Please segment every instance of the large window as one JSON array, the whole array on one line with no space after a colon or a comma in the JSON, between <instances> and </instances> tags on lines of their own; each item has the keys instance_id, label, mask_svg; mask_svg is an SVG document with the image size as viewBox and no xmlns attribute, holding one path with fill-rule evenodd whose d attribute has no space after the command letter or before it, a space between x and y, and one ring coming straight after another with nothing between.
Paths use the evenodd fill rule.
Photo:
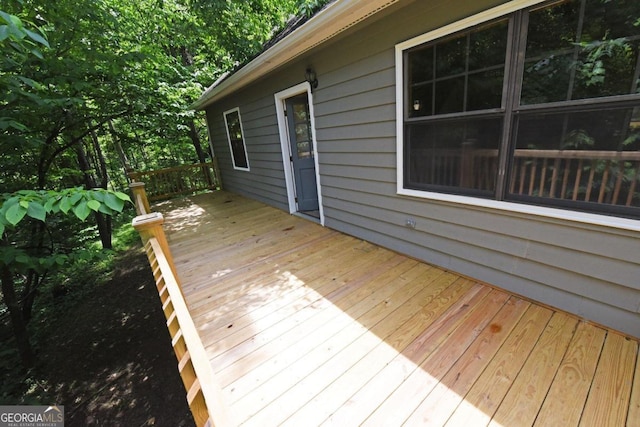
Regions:
<instances>
[{"instance_id":1,"label":"large window","mask_svg":"<svg viewBox=\"0 0 640 427\"><path fill-rule=\"evenodd\" d=\"M224 112L224 116L227 133L234 169L249 170L249 165L240 115L239 109L236 108L231 110Z\"/></svg>"},{"instance_id":2,"label":"large window","mask_svg":"<svg viewBox=\"0 0 640 427\"><path fill-rule=\"evenodd\" d=\"M570 0L544 4L488 20L459 32L428 40L421 40L401 46L403 90L402 133L402 189L457 194L633 217L640 217L640 0Z\"/></svg>"}]
</instances>

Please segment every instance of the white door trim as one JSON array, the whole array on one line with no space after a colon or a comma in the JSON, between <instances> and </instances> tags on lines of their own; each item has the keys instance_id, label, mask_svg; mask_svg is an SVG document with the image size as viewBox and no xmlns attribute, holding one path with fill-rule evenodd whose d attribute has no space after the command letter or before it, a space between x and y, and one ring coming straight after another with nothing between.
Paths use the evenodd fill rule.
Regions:
<instances>
[{"instance_id":1,"label":"white door trim","mask_svg":"<svg viewBox=\"0 0 640 427\"><path fill-rule=\"evenodd\" d=\"M321 189L318 157L316 136L313 97L310 84L305 82L280 92L274 94L283 162L289 209L290 214L298 212L298 207L295 200L296 194L291 158L291 146L289 142L288 129L285 114L284 103L286 99L306 92L308 97L309 103L313 150L314 155L316 180L320 218L320 223L324 226L325 221L323 207Z\"/></svg>"}]
</instances>

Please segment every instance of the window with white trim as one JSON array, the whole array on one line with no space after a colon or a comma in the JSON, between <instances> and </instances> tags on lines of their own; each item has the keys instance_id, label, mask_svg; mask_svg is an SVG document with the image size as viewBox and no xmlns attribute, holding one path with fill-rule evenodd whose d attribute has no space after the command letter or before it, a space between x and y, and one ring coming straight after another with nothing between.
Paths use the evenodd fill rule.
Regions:
<instances>
[{"instance_id":1,"label":"window with white trim","mask_svg":"<svg viewBox=\"0 0 640 427\"><path fill-rule=\"evenodd\" d=\"M224 117L228 140L232 158L234 169L245 170L249 171L249 165L241 119L239 108L235 108L224 112Z\"/></svg>"},{"instance_id":2,"label":"window with white trim","mask_svg":"<svg viewBox=\"0 0 640 427\"><path fill-rule=\"evenodd\" d=\"M402 189L455 194L630 217L640 217L640 0L568 0L544 4L512 13L448 35L409 46L402 45L402 70Z\"/></svg>"}]
</instances>

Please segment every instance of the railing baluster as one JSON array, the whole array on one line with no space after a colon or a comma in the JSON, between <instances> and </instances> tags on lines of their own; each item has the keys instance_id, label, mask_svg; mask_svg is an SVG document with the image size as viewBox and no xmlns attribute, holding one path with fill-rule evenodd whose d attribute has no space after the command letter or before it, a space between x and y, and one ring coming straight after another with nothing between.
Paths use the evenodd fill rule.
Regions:
<instances>
[{"instance_id":1,"label":"railing baluster","mask_svg":"<svg viewBox=\"0 0 640 427\"><path fill-rule=\"evenodd\" d=\"M551 180L551 184L549 192L549 197L551 198L555 198L556 196L556 190L558 175L558 171L560 167L560 159L556 158L554 162Z\"/></svg>"},{"instance_id":2,"label":"railing baluster","mask_svg":"<svg viewBox=\"0 0 640 427\"><path fill-rule=\"evenodd\" d=\"M617 164L618 166L617 171L617 175L612 198L611 203L613 204L617 204L622 184L626 163L623 161L618 161Z\"/></svg>"},{"instance_id":3,"label":"railing baluster","mask_svg":"<svg viewBox=\"0 0 640 427\"><path fill-rule=\"evenodd\" d=\"M527 165L526 161L523 159L524 160L520 160L520 181L519 192L518 194L522 195L524 192L524 185L526 173Z\"/></svg>"},{"instance_id":4,"label":"railing baluster","mask_svg":"<svg viewBox=\"0 0 640 427\"><path fill-rule=\"evenodd\" d=\"M560 197L561 199L565 199L568 182L571 169L572 161L571 159L566 159L565 161L565 165L562 184L561 192Z\"/></svg>"},{"instance_id":5,"label":"railing baluster","mask_svg":"<svg viewBox=\"0 0 640 427\"><path fill-rule=\"evenodd\" d=\"M537 168L537 161L534 160L534 161L531 166L530 178L529 189L528 195L531 196L533 195L533 190L535 185L535 181Z\"/></svg>"},{"instance_id":6,"label":"railing baluster","mask_svg":"<svg viewBox=\"0 0 640 427\"><path fill-rule=\"evenodd\" d=\"M590 201L593 184L594 176L595 176L596 162L595 160L592 160L591 165L591 169L589 175L585 197L585 201Z\"/></svg>"},{"instance_id":7,"label":"railing baluster","mask_svg":"<svg viewBox=\"0 0 640 427\"><path fill-rule=\"evenodd\" d=\"M577 202L577 198L579 193L580 184L582 177L583 163L583 159L579 159L574 186L574 190L572 200Z\"/></svg>"},{"instance_id":8,"label":"railing baluster","mask_svg":"<svg viewBox=\"0 0 640 427\"><path fill-rule=\"evenodd\" d=\"M541 172L540 176L539 191L538 197L544 197L544 193L546 185L546 175L548 164L548 159L544 158Z\"/></svg>"},{"instance_id":9,"label":"railing baluster","mask_svg":"<svg viewBox=\"0 0 640 427\"><path fill-rule=\"evenodd\" d=\"M640 178L640 161L639 161L635 163L635 173L631 182L631 184L627 198L626 202L626 206L629 207L632 205L633 197L635 193L636 184L637 182Z\"/></svg>"},{"instance_id":10,"label":"railing baluster","mask_svg":"<svg viewBox=\"0 0 640 427\"><path fill-rule=\"evenodd\" d=\"M191 165L187 165L159 170L143 172L133 172L129 173L130 178L135 176L135 180L145 182L147 186L146 189L149 201L165 200L178 195L182 195L194 193L200 191L222 189L217 159L214 158L213 162Z\"/></svg>"},{"instance_id":11,"label":"railing baluster","mask_svg":"<svg viewBox=\"0 0 640 427\"><path fill-rule=\"evenodd\" d=\"M602 177L600 190L598 198L598 203L602 203L604 199L605 194L607 191L607 182L609 178L609 171L611 163L610 159L605 161L606 163L605 170Z\"/></svg>"},{"instance_id":12,"label":"railing baluster","mask_svg":"<svg viewBox=\"0 0 640 427\"><path fill-rule=\"evenodd\" d=\"M167 325L178 362L178 369L186 391L187 401L197 426L231 426L233 423L221 390L216 380L207 354L203 346L184 299L166 237L162 228L163 216L157 212L136 217L133 221L133 226L139 233L143 241L150 265L156 266L153 271Z\"/></svg>"}]
</instances>

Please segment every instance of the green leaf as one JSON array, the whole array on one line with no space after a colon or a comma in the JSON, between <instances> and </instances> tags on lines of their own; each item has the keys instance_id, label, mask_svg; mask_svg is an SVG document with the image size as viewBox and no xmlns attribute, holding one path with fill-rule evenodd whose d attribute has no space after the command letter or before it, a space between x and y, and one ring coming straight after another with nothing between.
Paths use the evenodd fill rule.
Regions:
<instances>
[{"instance_id":1,"label":"green leaf","mask_svg":"<svg viewBox=\"0 0 640 427\"><path fill-rule=\"evenodd\" d=\"M41 52L37 49L33 48L35 49L31 49L30 52L35 56L40 59L44 59L44 57Z\"/></svg>"},{"instance_id":2,"label":"green leaf","mask_svg":"<svg viewBox=\"0 0 640 427\"><path fill-rule=\"evenodd\" d=\"M102 191L95 191L91 193L91 197L95 200L99 201L104 203L105 195Z\"/></svg>"},{"instance_id":3,"label":"green leaf","mask_svg":"<svg viewBox=\"0 0 640 427\"><path fill-rule=\"evenodd\" d=\"M26 29L24 29L25 32L32 40L37 42L47 47L50 47L48 41L43 37L39 34Z\"/></svg>"},{"instance_id":4,"label":"green leaf","mask_svg":"<svg viewBox=\"0 0 640 427\"><path fill-rule=\"evenodd\" d=\"M27 211L27 215L30 217L44 222L46 218L46 212L45 207L44 207L38 202L33 201L29 203Z\"/></svg>"},{"instance_id":5,"label":"green leaf","mask_svg":"<svg viewBox=\"0 0 640 427\"><path fill-rule=\"evenodd\" d=\"M44 207L46 212L48 213L57 212L58 209L59 211L59 205L56 205L56 202L58 202L58 198L54 197L49 197L46 202Z\"/></svg>"},{"instance_id":6,"label":"green leaf","mask_svg":"<svg viewBox=\"0 0 640 427\"><path fill-rule=\"evenodd\" d=\"M27 212L27 209L23 207L21 203L11 206L7 211L5 217L9 223L15 226L23 219Z\"/></svg>"},{"instance_id":7,"label":"green leaf","mask_svg":"<svg viewBox=\"0 0 640 427\"><path fill-rule=\"evenodd\" d=\"M88 216L91 212L91 210L88 206L86 201L82 201L77 205L73 207L73 211L76 216L77 217L81 220L84 221Z\"/></svg>"},{"instance_id":8,"label":"green leaf","mask_svg":"<svg viewBox=\"0 0 640 427\"><path fill-rule=\"evenodd\" d=\"M3 222L1 220L0 222L0 237L1 239L4 233L5 227L5 226Z\"/></svg>"},{"instance_id":9,"label":"green leaf","mask_svg":"<svg viewBox=\"0 0 640 427\"><path fill-rule=\"evenodd\" d=\"M91 200L87 202L87 206L92 210L94 211L98 211L101 205L101 204L99 201L95 200Z\"/></svg>"},{"instance_id":10,"label":"green leaf","mask_svg":"<svg viewBox=\"0 0 640 427\"><path fill-rule=\"evenodd\" d=\"M9 37L10 33L9 28L7 25L0 25L0 42L4 41L5 40Z\"/></svg>"},{"instance_id":11,"label":"green leaf","mask_svg":"<svg viewBox=\"0 0 640 427\"><path fill-rule=\"evenodd\" d=\"M99 209L98 212L108 215L113 215L114 213L115 212L106 205L107 204L101 204Z\"/></svg>"},{"instance_id":12,"label":"green leaf","mask_svg":"<svg viewBox=\"0 0 640 427\"><path fill-rule=\"evenodd\" d=\"M77 205L79 201L83 198L83 196L82 192L78 191L71 193L70 201L73 206Z\"/></svg>"},{"instance_id":13,"label":"green leaf","mask_svg":"<svg viewBox=\"0 0 640 427\"><path fill-rule=\"evenodd\" d=\"M118 212L122 211L122 210L124 206L124 201L116 196L116 195L112 193L107 193L105 197L104 203L111 209Z\"/></svg>"},{"instance_id":14,"label":"green leaf","mask_svg":"<svg viewBox=\"0 0 640 427\"><path fill-rule=\"evenodd\" d=\"M71 208L72 206L70 198L67 196L66 196L62 198L60 202L60 210L65 214L67 214Z\"/></svg>"},{"instance_id":15,"label":"green leaf","mask_svg":"<svg viewBox=\"0 0 640 427\"><path fill-rule=\"evenodd\" d=\"M39 83L32 79L21 76L17 76L18 79L24 83L32 88L37 89L43 89L43 86Z\"/></svg>"},{"instance_id":16,"label":"green leaf","mask_svg":"<svg viewBox=\"0 0 640 427\"><path fill-rule=\"evenodd\" d=\"M13 27L20 28L21 30L23 26L22 22L17 16L6 13L7 12L0 11L0 18L2 19L8 24Z\"/></svg>"},{"instance_id":17,"label":"green leaf","mask_svg":"<svg viewBox=\"0 0 640 427\"><path fill-rule=\"evenodd\" d=\"M20 206L24 207L22 208L28 209L29 205L29 202L25 200L20 200L19 204L20 204Z\"/></svg>"},{"instance_id":18,"label":"green leaf","mask_svg":"<svg viewBox=\"0 0 640 427\"><path fill-rule=\"evenodd\" d=\"M115 192L116 197L117 197L121 200L126 201L124 202L128 201L130 202L131 200L129 196L129 195L126 194L121 192Z\"/></svg>"}]
</instances>

